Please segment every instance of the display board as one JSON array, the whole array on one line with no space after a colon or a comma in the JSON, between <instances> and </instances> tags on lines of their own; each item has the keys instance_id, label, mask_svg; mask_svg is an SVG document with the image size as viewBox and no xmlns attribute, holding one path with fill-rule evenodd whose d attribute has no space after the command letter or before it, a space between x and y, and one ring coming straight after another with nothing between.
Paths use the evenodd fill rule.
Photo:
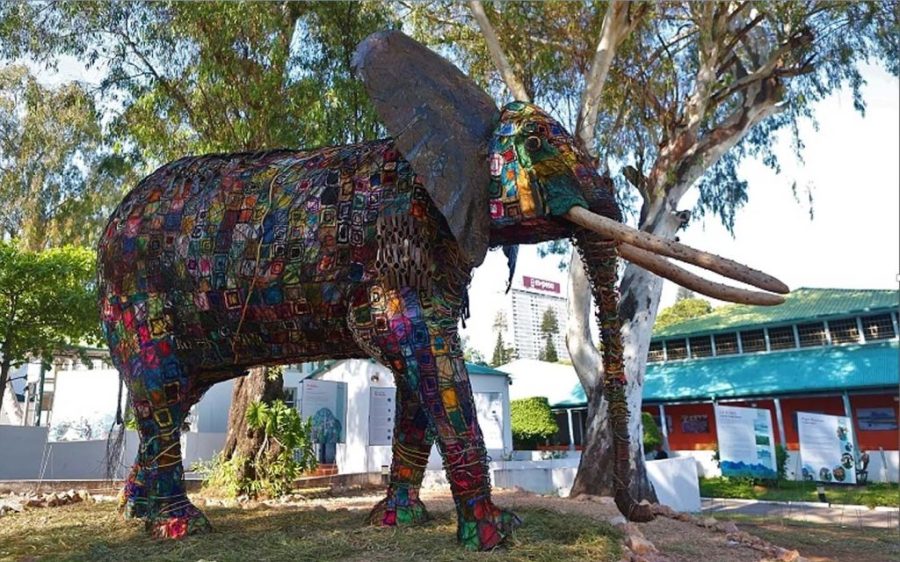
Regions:
<instances>
[{"instance_id":1,"label":"display board","mask_svg":"<svg viewBox=\"0 0 900 562\"><path fill-rule=\"evenodd\" d=\"M855 461L855 445L852 438L850 421L849 417L803 412L797 412L797 419L803 479L820 482L852 484L856 484Z\"/></svg>"},{"instance_id":2,"label":"display board","mask_svg":"<svg viewBox=\"0 0 900 562\"><path fill-rule=\"evenodd\" d=\"M764 409L716 405L715 410L718 445L721 471L724 476L735 477L742 476L758 478L777 478L777 472L773 427L770 410Z\"/></svg>"},{"instance_id":3,"label":"display board","mask_svg":"<svg viewBox=\"0 0 900 562\"><path fill-rule=\"evenodd\" d=\"M473 394L478 420L481 428L485 446L490 449L504 449L503 434L503 407L502 394L498 392L493 392L485 393L477 392Z\"/></svg>"},{"instance_id":4,"label":"display board","mask_svg":"<svg viewBox=\"0 0 900 562\"><path fill-rule=\"evenodd\" d=\"M396 389L392 387L370 387L369 416L369 432L368 445L373 446L383 446L392 444L396 402Z\"/></svg>"},{"instance_id":5,"label":"display board","mask_svg":"<svg viewBox=\"0 0 900 562\"><path fill-rule=\"evenodd\" d=\"M312 433L313 441L320 444L345 443L347 384L341 382L307 379L302 381L301 414L303 418L312 418L313 429Z\"/></svg>"}]
</instances>

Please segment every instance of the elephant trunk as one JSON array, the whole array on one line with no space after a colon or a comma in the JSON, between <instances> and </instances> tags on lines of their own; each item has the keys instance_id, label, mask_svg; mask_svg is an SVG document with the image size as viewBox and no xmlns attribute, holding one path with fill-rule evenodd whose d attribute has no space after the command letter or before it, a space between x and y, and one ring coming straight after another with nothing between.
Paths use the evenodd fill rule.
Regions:
<instances>
[{"instance_id":1,"label":"elephant trunk","mask_svg":"<svg viewBox=\"0 0 900 562\"><path fill-rule=\"evenodd\" d=\"M621 332L621 321L618 311L617 273L618 255L615 241L603 238L594 233L581 230L575 234L576 246L585 265L591 285L596 307L595 311L600 329L603 365L603 391L607 401L608 415L614 458L613 478L616 504L622 514L632 521L644 522L654 519L650 505L637 503L629 492L631 474L630 441L628 427L629 413L626 398L627 377L625 373Z\"/></svg>"}]
</instances>

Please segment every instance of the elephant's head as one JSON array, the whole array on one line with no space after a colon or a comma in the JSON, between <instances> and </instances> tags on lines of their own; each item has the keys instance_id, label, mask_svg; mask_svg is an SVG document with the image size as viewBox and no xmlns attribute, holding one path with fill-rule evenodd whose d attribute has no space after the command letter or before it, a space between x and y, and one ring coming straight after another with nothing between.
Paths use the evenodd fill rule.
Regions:
<instances>
[{"instance_id":1,"label":"elephant's head","mask_svg":"<svg viewBox=\"0 0 900 562\"><path fill-rule=\"evenodd\" d=\"M452 64L398 31L375 33L360 44L353 62L378 112L395 141L443 215L464 256L473 267L481 263L489 246L536 242L573 237L592 281L603 340L604 379L616 452L617 503L624 514L637 519L648 518L649 510L639 508L627 493L629 473L627 418L616 290L616 265L618 255L691 289L724 300L760 304L776 304L784 300L778 295L729 287L704 280L668 262L662 255L689 262L771 292L786 293L789 289L778 280L747 267L623 225L610 180L598 174L596 167L568 132L545 112L530 103L512 102L499 111L491 98Z\"/></svg>"}]
</instances>

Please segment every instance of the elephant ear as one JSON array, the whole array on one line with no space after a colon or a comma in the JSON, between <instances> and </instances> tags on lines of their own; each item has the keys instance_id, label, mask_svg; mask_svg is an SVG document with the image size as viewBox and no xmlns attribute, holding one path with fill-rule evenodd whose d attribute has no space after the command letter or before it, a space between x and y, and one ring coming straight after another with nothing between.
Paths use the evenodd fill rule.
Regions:
<instances>
[{"instance_id":1,"label":"elephant ear","mask_svg":"<svg viewBox=\"0 0 900 562\"><path fill-rule=\"evenodd\" d=\"M352 62L388 131L444 217L464 256L474 267L482 263L489 244L489 212L488 191L489 181L488 147L499 112L493 100L453 64L399 31L385 31L372 34L359 44Z\"/></svg>"}]
</instances>

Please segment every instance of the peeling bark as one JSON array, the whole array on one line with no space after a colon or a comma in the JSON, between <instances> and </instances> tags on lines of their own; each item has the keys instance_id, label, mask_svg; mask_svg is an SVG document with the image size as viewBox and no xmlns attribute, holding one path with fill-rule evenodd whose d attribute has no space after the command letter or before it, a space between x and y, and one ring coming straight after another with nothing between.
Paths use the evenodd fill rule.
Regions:
<instances>
[{"instance_id":1,"label":"peeling bark","mask_svg":"<svg viewBox=\"0 0 900 562\"><path fill-rule=\"evenodd\" d=\"M234 379L234 385L229 413L226 438L222 451L223 460L228 460L239 454L244 460L241 477L253 479L255 475L249 460L256 456L264 444L264 435L262 431L255 431L250 429L246 420L246 412L248 405L255 401L270 402L283 397L283 380L281 376L270 379L267 376L267 370L264 366L252 369L248 375Z\"/></svg>"}]
</instances>

